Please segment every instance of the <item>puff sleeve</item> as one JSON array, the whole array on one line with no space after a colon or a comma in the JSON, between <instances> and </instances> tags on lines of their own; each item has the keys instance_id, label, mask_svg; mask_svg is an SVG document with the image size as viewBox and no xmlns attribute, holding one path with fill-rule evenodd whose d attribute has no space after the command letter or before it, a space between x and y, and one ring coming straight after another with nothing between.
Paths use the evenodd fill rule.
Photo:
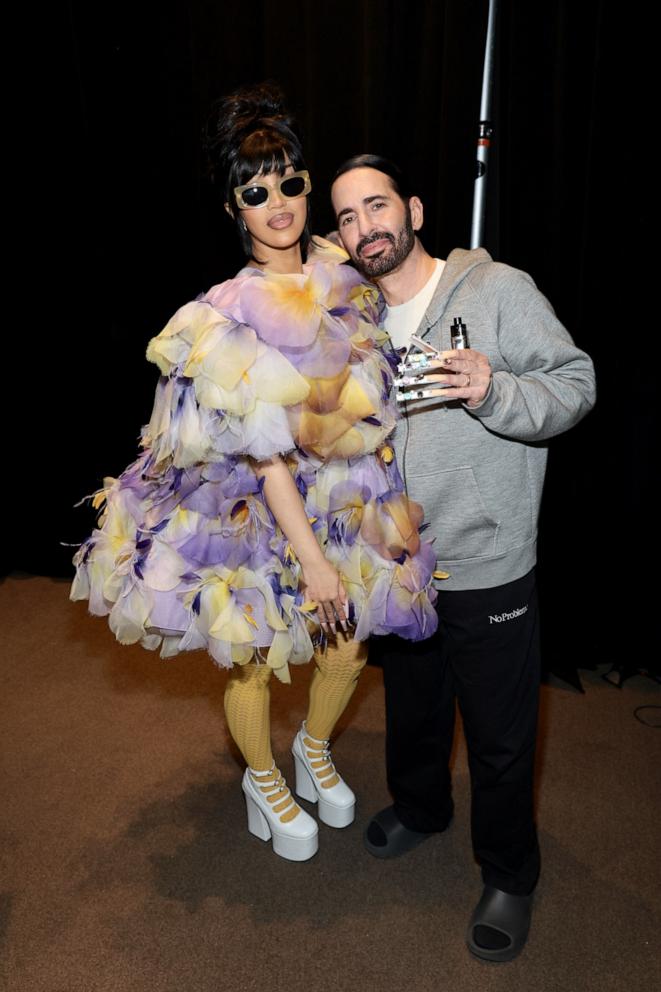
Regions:
<instances>
[{"instance_id":1,"label":"puff sleeve","mask_svg":"<svg viewBox=\"0 0 661 992\"><path fill-rule=\"evenodd\" d=\"M161 333L150 341L146 357L157 364L161 372L150 422L143 432L142 445L152 449L157 465L170 459L180 469L200 462L212 462L226 455L245 454L260 459L291 451L296 447L285 409L303 401L310 391L306 380L277 348L260 338L252 327L219 309L205 298L187 304L178 310Z\"/></svg>"}]
</instances>

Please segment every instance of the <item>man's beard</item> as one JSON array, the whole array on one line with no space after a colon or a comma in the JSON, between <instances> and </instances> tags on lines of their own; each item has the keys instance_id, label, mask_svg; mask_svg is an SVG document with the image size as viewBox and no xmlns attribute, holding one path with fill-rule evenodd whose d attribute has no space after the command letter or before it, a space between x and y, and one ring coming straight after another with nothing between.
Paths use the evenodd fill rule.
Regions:
<instances>
[{"instance_id":1,"label":"man's beard","mask_svg":"<svg viewBox=\"0 0 661 992\"><path fill-rule=\"evenodd\" d=\"M409 255L415 244L415 233L412 226L411 212L407 202L406 206L405 225L398 231L396 236L389 232L375 232L360 241L356 247L356 254L353 258L354 263L361 273L371 279L382 277L397 268ZM370 243L386 238L391 244L378 255L371 257L362 257L361 252Z\"/></svg>"}]
</instances>

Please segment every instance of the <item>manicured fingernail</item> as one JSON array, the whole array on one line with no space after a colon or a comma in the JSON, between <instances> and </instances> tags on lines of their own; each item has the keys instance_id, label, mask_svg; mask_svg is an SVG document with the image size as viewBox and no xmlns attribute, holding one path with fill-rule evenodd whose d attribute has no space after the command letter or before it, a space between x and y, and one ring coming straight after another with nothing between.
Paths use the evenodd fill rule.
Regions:
<instances>
[{"instance_id":1,"label":"manicured fingernail","mask_svg":"<svg viewBox=\"0 0 661 992\"><path fill-rule=\"evenodd\" d=\"M423 373L419 375L411 376L404 376L395 381L397 384L406 385L417 383L422 381L426 381L426 377Z\"/></svg>"},{"instance_id":2,"label":"manicured fingernail","mask_svg":"<svg viewBox=\"0 0 661 992\"><path fill-rule=\"evenodd\" d=\"M337 633L337 629L335 621L330 624L332 632L335 634Z\"/></svg>"},{"instance_id":3,"label":"manicured fingernail","mask_svg":"<svg viewBox=\"0 0 661 992\"><path fill-rule=\"evenodd\" d=\"M346 621L342 620L340 622L343 630L344 632L348 632L348 627Z\"/></svg>"}]
</instances>

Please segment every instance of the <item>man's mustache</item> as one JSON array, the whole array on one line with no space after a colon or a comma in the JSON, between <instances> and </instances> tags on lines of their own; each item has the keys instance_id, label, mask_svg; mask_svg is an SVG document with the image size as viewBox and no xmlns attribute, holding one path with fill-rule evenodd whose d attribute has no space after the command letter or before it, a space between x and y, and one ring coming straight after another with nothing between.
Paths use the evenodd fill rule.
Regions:
<instances>
[{"instance_id":1,"label":"man's mustache","mask_svg":"<svg viewBox=\"0 0 661 992\"><path fill-rule=\"evenodd\" d=\"M360 255L365 247L376 241L387 239L394 245L395 243L395 237L389 232L375 232L370 235L365 237L357 244L356 249L357 254Z\"/></svg>"}]
</instances>

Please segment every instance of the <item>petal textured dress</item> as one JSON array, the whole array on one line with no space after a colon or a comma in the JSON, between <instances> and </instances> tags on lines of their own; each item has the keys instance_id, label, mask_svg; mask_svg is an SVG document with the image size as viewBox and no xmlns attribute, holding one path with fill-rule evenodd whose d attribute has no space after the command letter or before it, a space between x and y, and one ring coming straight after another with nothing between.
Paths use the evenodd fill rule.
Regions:
<instances>
[{"instance_id":1,"label":"petal textured dress","mask_svg":"<svg viewBox=\"0 0 661 992\"><path fill-rule=\"evenodd\" d=\"M437 555L429 543L421 541L422 509L407 498L388 440L398 415L390 394L394 356L377 320L378 293L352 268L342 263L346 255L323 241L301 274L279 275L249 267L176 312L163 331L148 344L147 356L161 371L150 423L142 430L142 455L116 479L106 479L94 502L102 509L97 527L76 553L71 599L88 599L91 613L105 616L120 643L139 643L168 657L184 650L206 649L223 668L261 659L284 681L289 681L288 663L308 662L321 632L314 612L306 601L297 557L268 509L254 463L280 454L289 466L320 546L339 571L347 591L357 639L393 632L413 640L429 637L437 625L432 577Z\"/></svg>"}]
</instances>

